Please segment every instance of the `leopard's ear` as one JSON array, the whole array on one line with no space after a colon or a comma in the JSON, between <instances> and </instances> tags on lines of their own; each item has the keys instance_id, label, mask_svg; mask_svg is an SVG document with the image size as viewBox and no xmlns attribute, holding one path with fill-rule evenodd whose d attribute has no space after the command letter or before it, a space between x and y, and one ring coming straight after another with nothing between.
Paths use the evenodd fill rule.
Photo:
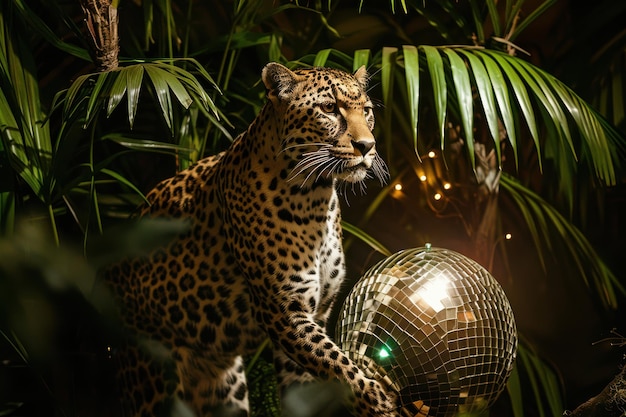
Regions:
<instances>
[{"instance_id":1,"label":"leopard's ear","mask_svg":"<svg viewBox=\"0 0 626 417\"><path fill-rule=\"evenodd\" d=\"M367 70L365 66L361 66L361 67L357 69L355 73L353 75L364 90L366 90L369 82L369 76Z\"/></svg>"},{"instance_id":2,"label":"leopard's ear","mask_svg":"<svg viewBox=\"0 0 626 417\"><path fill-rule=\"evenodd\" d=\"M269 98L277 97L280 99L286 99L292 92L296 84L304 79L304 77L298 75L279 63L272 62L267 64L262 71L262 80L267 90L267 94Z\"/></svg>"}]
</instances>

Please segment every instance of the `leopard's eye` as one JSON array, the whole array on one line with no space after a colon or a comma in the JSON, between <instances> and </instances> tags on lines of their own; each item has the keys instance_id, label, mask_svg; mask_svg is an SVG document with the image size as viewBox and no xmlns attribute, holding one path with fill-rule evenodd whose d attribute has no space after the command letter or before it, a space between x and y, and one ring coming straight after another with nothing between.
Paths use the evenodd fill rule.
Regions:
<instances>
[{"instance_id":1,"label":"leopard's eye","mask_svg":"<svg viewBox=\"0 0 626 417\"><path fill-rule=\"evenodd\" d=\"M337 113L337 106L336 102L325 102L320 104L320 108L323 112L328 113Z\"/></svg>"}]
</instances>

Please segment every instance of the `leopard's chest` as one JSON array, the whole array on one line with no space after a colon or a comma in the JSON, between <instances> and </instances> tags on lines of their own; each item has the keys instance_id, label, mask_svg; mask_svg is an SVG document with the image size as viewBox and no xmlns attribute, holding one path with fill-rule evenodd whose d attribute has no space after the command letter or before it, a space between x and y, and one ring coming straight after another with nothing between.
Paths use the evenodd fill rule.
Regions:
<instances>
[{"instance_id":1,"label":"leopard's chest","mask_svg":"<svg viewBox=\"0 0 626 417\"><path fill-rule=\"evenodd\" d=\"M320 286L319 301L316 315L326 315L336 297L345 276L345 266L344 255L340 239L333 238L328 240L323 247L319 272Z\"/></svg>"},{"instance_id":2,"label":"leopard's chest","mask_svg":"<svg viewBox=\"0 0 626 417\"><path fill-rule=\"evenodd\" d=\"M269 167L252 162L241 171L222 176L219 201L223 215L223 229L221 234L226 237L233 253L237 253L237 259L248 281L257 293L286 294L282 304L289 304L287 297L300 297L311 313L315 315L319 309L325 310L332 302L344 275L344 258L341 242L340 212L336 193L333 186L305 189L289 184L277 171L272 174Z\"/></svg>"}]
</instances>

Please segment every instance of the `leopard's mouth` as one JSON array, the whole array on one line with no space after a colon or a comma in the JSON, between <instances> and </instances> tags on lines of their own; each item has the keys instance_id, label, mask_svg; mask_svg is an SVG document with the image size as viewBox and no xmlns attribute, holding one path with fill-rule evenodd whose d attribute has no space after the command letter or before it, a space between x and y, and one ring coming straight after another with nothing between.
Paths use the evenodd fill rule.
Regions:
<instances>
[{"instance_id":1,"label":"leopard's mouth","mask_svg":"<svg viewBox=\"0 0 626 417\"><path fill-rule=\"evenodd\" d=\"M350 165L346 166L341 170L335 173L335 177L344 181L351 182L358 182L362 181L367 177L367 173L369 168L368 164L364 160L354 165Z\"/></svg>"},{"instance_id":2,"label":"leopard's mouth","mask_svg":"<svg viewBox=\"0 0 626 417\"><path fill-rule=\"evenodd\" d=\"M361 157L355 157L352 159L347 161L346 165L346 169L356 169L363 168L368 169L371 167L373 158L360 156Z\"/></svg>"}]
</instances>

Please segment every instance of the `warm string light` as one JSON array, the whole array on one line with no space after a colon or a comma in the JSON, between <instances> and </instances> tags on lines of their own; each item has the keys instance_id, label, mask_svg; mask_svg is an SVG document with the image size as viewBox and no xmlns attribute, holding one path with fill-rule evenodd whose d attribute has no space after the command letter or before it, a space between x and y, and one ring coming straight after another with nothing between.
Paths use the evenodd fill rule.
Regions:
<instances>
[{"instance_id":1,"label":"warm string light","mask_svg":"<svg viewBox=\"0 0 626 417\"><path fill-rule=\"evenodd\" d=\"M399 181L393 183L390 192L390 194L394 199L399 200L405 200L407 197L404 192L404 188L403 184Z\"/></svg>"},{"instance_id":2,"label":"warm string light","mask_svg":"<svg viewBox=\"0 0 626 417\"><path fill-rule=\"evenodd\" d=\"M487 265L490 270L493 268L493 265L497 248L499 244L505 241L511 240L513 236L512 237L512 233L508 232L496 239L492 249L488 265Z\"/></svg>"},{"instance_id":3,"label":"warm string light","mask_svg":"<svg viewBox=\"0 0 626 417\"><path fill-rule=\"evenodd\" d=\"M419 173L419 180L426 185L428 193L431 195L431 199L437 202L445 202L447 199L443 191L448 191L452 189L452 184L449 182L439 182L436 166L433 166L438 162L428 162L428 159L433 159L437 158L437 154L436 150L430 150L426 155L427 159L423 161L423 169L422 173Z\"/></svg>"},{"instance_id":4,"label":"warm string light","mask_svg":"<svg viewBox=\"0 0 626 417\"><path fill-rule=\"evenodd\" d=\"M438 163L436 162L426 162L430 159L436 159L438 154L435 150L430 150L422 160L422 164L417 173L419 181L423 183L427 187L427 191L430 196L430 201L447 202L447 195L443 192L450 191L453 187L449 181L440 182L438 178L437 169L431 164ZM398 181L392 185L391 194L394 198L400 198L405 197L404 190L404 185Z\"/></svg>"}]
</instances>

